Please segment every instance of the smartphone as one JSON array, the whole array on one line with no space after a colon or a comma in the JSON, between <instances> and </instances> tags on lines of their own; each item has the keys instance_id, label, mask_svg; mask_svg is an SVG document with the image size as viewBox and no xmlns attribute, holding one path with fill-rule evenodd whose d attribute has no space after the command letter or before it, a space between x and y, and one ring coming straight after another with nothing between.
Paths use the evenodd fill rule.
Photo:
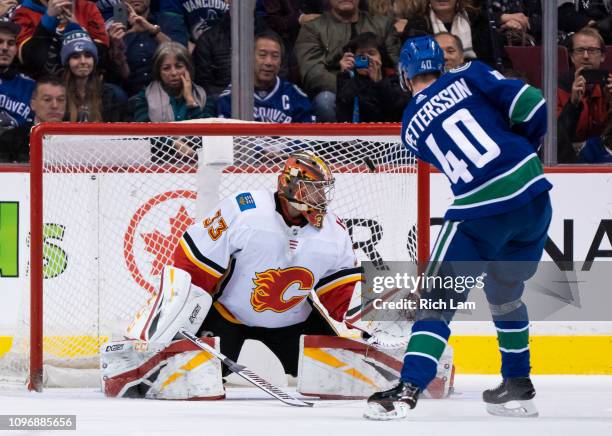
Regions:
<instances>
[{"instance_id":1,"label":"smartphone","mask_svg":"<svg viewBox=\"0 0 612 436\"><path fill-rule=\"evenodd\" d=\"M113 5L113 21L123 24L127 29L128 25L128 13L126 5L122 2L119 2Z\"/></svg>"},{"instance_id":2,"label":"smartphone","mask_svg":"<svg viewBox=\"0 0 612 436\"><path fill-rule=\"evenodd\" d=\"M355 64L354 68L357 69L367 69L369 65L369 58L365 55L358 55L356 56L355 57Z\"/></svg>"},{"instance_id":3,"label":"smartphone","mask_svg":"<svg viewBox=\"0 0 612 436\"><path fill-rule=\"evenodd\" d=\"M75 0L72 0L69 5L63 8L65 12L66 15L69 15L73 13L74 9L74 4Z\"/></svg>"},{"instance_id":4,"label":"smartphone","mask_svg":"<svg viewBox=\"0 0 612 436\"><path fill-rule=\"evenodd\" d=\"M603 87L607 80L609 73L607 70L601 69L583 69L580 74L585 78L587 84L602 84Z\"/></svg>"}]
</instances>

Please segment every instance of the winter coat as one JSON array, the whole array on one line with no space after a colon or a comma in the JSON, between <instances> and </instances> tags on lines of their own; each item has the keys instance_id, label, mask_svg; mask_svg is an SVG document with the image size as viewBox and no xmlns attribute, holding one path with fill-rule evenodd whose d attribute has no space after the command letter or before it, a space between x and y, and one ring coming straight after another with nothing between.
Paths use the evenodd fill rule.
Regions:
<instances>
[{"instance_id":1,"label":"winter coat","mask_svg":"<svg viewBox=\"0 0 612 436\"><path fill-rule=\"evenodd\" d=\"M559 162L568 162L575 153L572 149L572 143L583 142L588 138L600 135L605 127L607 120L608 101L601 86L597 84L589 91L589 95L584 95L579 105L575 106L571 101L571 89L574 78L574 72L570 71L560 77L557 93L558 143Z\"/></svg>"},{"instance_id":2,"label":"winter coat","mask_svg":"<svg viewBox=\"0 0 612 436\"><path fill-rule=\"evenodd\" d=\"M385 77L377 82L372 81L370 77L357 74L352 77L346 72L337 75L336 113L338 122L352 122L356 96L358 100L359 116L359 122L401 122L403 111L410 99L409 95L402 90L397 76Z\"/></svg>"},{"instance_id":3,"label":"winter coat","mask_svg":"<svg viewBox=\"0 0 612 436\"><path fill-rule=\"evenodd\" d=\"M303 85L306 91L311 97L323 91L336 92L336 76L339 71L339 62L344 53L344 47L354 36L366 32L373 32L384 40L386 50L393 63L397 63L399 58L400 44L399 36L394 27L394 19L386 16L372 15L360 11L358 21L352 24L340 22L331 12L324 12L320 17L304 24L299 32L295 47Z\"/></svg>"},{"instance_id":4,"label":"winter coat","mask_svg":"<svg viewBox=\"0 0 612 436\"><path fill-rule=\"evenodd\" d=\"M231 56L232 52L231 43L231 24L230 15L226 14L220 21L202 33L196 42L193 53L193 57L195 70L195 82L204 88L208 96L218 96L231 82Z\"/></svg>"},{"instance_id":5,"label":"winter coat","mask_svg":"<svg viewBox=\"0 0 612 436\"><path fill-rule=\"evenodd\" d=\"M45 74L56 75L62 70L60 55L63 34L75 30L81 29L87 31L96 45L98 52L99 65L104 67L106 63L106 57L109 44L109 39L104 26L104 21L99 11L94 3L87 0L74 0L74 15L79 24L74 23L62 24L57 18L46 15L46 7L36 0L24 0L23 4L16 10L13 21L22 27L16 41L19 49L19 58L25 69L29 71L33 77L38 77Z\"/></svg>"}]
</instances>

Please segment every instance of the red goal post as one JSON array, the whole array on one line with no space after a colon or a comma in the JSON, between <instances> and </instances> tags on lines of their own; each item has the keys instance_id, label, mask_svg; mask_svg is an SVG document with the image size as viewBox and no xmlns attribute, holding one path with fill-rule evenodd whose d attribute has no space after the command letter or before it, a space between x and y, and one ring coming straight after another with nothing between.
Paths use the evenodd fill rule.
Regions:
<instances>
[{"instance_id":1,"label":"red goal post","mask_svg":"<svg viewBox=\"0 0 612 436\"><path fill-rule=\"evenodd\" d=\"M338 162L331 162L332 169L352 173L381 172L376 168L372 168L369 162L347 162L351 155L342 151L345 144L361 156L370 147L382 147L392 143L396 154L401 148L399 124L377 124L373 125L359 124L309 124L177 123L119 123L113 124L91 123L52 123L36 126L31 132L31 217L30 271L31 279L29 314L30 335L29 340L29 389L41 391L43 386L44 284L44 213L43 194L47 188L43 179L47 170L44 160L46 139L53 137L85 138L85 144L97 137L113 137L125 141L124 149L128 149L134 138L159 138L228 137L233 138L234 146L238 143L247 142L250 150L265 148L268 140L274 142L280 137L308 146L311 142L310 137L316 137L320 146L328 141L338 157ZM425 261L429 253L429 166L413 157L415 165L411 178L416 174L416 187L415 198L406 199L417 211L416 234L417 260ZM158 163L147 168L124 170L128 172L153 173L159 172L178 173L190 171L181 164L172 166ZM122 171L120 164L93 164L96 169L92 172L91 164L85 160L80 164L92 174L109 169ZM244 165L234 165L239 173L261 172L261 164L250 162L245 170ZM403 179L406 171L402 170L395 174L389 174L389 187ZM378 167L391 168L388 173L393 173L393 157L386 156ZM58 170L65 173L84 171L77 165L72 164ZM66 203L63 207L76 208L81 205ZM355 189L363 189L365 182L359 181ZM378 197L387 195L383 190ZM376 191L371 198L377 198ZM336 199L341 196L337 192Z\"/></svg>"}]
</instances>

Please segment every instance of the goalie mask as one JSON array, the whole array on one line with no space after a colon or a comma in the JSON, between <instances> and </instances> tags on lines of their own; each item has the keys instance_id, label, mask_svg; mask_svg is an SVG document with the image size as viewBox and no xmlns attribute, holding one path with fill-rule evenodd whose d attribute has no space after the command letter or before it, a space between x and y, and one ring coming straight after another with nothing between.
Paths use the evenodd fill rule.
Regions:
<instances>
[{"instance_id":1,"label":"goalie mask","mask_svg":"<svg viewBox=\"0 0 612 436\"><path fill-rule=\"evenodd\" d=\"M327 164L320 158L313 153L305 151L291 154L286 161L282 174L278 178L278 194L286 199L292 207L300 211L310 224L321 229L328 205L332 201L334 186L334 178Z\"/></svg>"}]
</instances>

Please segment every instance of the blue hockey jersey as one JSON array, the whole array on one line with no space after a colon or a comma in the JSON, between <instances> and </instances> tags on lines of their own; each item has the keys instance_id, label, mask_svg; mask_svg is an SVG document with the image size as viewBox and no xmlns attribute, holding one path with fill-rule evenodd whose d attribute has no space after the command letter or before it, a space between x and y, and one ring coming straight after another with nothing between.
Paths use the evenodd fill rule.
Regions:
<instances>
[{"instance_id":1,"label":"blue hockey jersey","mask_svg":"<svg viewBox=\"0 0 612 436\"><path fill-rule=\"evenodd\" d=\"M285 123L306 123L315 122L315 117L312 111L311 104L307 96L300 88L293 84L277 77L277 81L275 86L272 91L262 98L256 92L254 95L254 121L264 122ZM217 104L218 116L224 118L231 118L231 84L219 97Z\"/></svg>"},{"instance_id":2,"label":"blue hockey jersey","mask_svg":"<svg viewBox=\"0 0 612 436\"><path fill-rule=\"evenodd\" d=\"M589 138L578 154L578 162L583 163L612 163L612 151L605 146L601 136Z\"/></svg>"},{"instance_id":3,"label":"blue hockey jersey","mask_svg":"<svg viewBox=\"0 0 612 436\"><path fill-rule=\"evenodd\" d=\"M472 61L445 74L425 89L415 95L405 109L402 126L402 140L405 146L423 160L432 164L445 174L449 180L455 197L444 217L449 220L461 220L496 215L516 209L553 187L544 177L542 166L537 154L541 139L546 131L546 106L540 90L525 84L519 80L506 79L498 72L478 61Z\"/></svg>"},{"instance_id":4,"label":"blue hockey jersey","mask_svg":"<svg viewBox=\"0 0 612 436\"><path fill-rule=\"evenodd\" d=\"M182 17L189 34L190 39L195 42L204 30L209 28L221 18L224 14L229 12L230 5L223 0L160 0L160 11L162 15L161 23L165 23L163 16L167 14L176 15ZM187 41L178 41L182 43Z\"/></svg>"},{"instance_id":5,"label":"blue hockey jersey","mask_svg":"<svg viewBox=\"0 0 612 436\"><path fill-rule=\"evenodd\" d=\"M0 112L4 112L12 118L14 126L12 127L22 126L29 122L34 118L30 108L32 94L35 87L35 81L25 75L17 73L6 74L0 77Z\"/></svg>"}]
</instances>

